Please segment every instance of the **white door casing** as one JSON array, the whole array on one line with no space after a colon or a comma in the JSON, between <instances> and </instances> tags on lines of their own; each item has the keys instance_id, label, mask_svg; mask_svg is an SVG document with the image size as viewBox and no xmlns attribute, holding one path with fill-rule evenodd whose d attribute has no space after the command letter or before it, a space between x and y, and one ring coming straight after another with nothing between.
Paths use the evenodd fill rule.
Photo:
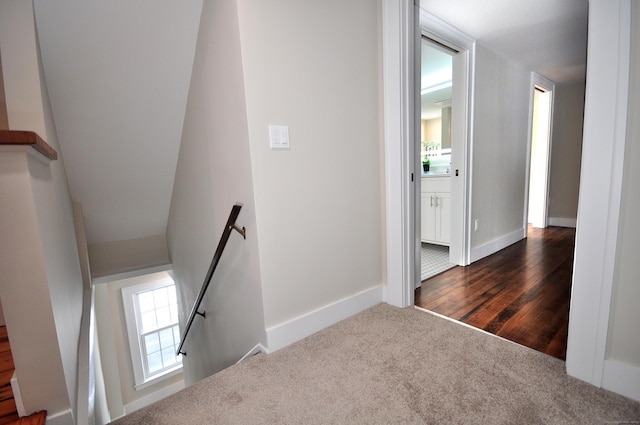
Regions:
<instances>
[{"instance_id":1,"label":"white door casing","mask_svg":"<svg viewBox=\"0 0 640 425\"><path fill-rule=\"evenodd\" d=\"M473 107L472 101L474 83L475 41L466 35L407 1L399 0L382 0L384 122L385 153L387 281L384 292L384 301L392 305L403 307L413 305L415 280L417 275L416 247L420 242L419 228L415 221L420 219L419 208L420 185L416 184L419 167L415 140L417 129L416 81L419 75L416 71L416 44L422 33L460 52L454 59L454 80L462 78L463 84L458 85L464 94L463 107L454 109L452 120L467 123L464 129L452 132L452 148L460 153L452 158L452 190L457 194L451 199L452 240L456 239L459 251L451 254L457 264L468 265L470 245L468 230L470 226L470 212L471 168ZM455 66L455 60L464 60L467 66Z\"/></svg>"}]
</instances>

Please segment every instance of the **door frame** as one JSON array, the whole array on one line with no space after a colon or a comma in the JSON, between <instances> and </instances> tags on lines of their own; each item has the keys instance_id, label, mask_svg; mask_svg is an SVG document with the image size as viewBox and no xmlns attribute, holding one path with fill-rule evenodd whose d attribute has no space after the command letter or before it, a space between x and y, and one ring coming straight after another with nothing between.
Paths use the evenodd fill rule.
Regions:
<instances>
[{"instance_id":1,"label":"door frame","mask_svg":"<svg viewBox=\"0 0 640 425\"><path fill-rule=\"evenodd\" d=\"M475 40L457 29L424 10L420 9L419 25L421 34L458 52L453 58L453 89L452 102L455 106L452 110L452 122L458 123L452 130L451 198L451 227L450 262L463 266L470 264L471 195L472 175L473 117L473 98L475 67ZM417 200L416 221L420 218L420 187L418 183L415 195ZM416 222L417 246L420 247L420 227ZM415 59L420 65L420 54ZM420 110L418 105L416 113L419 118ZM420 158L418 150L417 155L417 162ZM417 104L420 104L418 95Z\"/></svg>"},{"instance_id":2,"label":"door frame","mask_svg":"<svg viewBox=\"0 0 640 425\"><path fill-rule=\"evenodd\" d=\"M457 192L461 195L456 204L452 198L452 210L456 207L462 216L455 237L462 240L462 264L467 265L470 257L470 238L467 231L470 227L471 193L471 176L473 105L475 50L475 41L455 28L419 8L418 4L404 0L382 0L382 28L384 117L386 241L386 281L383 292L384 301L394 306L405 307L414 305L414 291L416 272L416 243L419 239L416 212L416 195L420 191L419 183L415 185L416 175L420 175L416 138L417 131L416 84L419 75L416 71L417 62L416 49L422 31L431 38L455 46L457 51L466 51L468 56L465 79L467 86L467 106L463 109L466 125L463 163L452 165L453 174L458 170L464 189Z\"/></svg>"},{"instance_id":3,"label":"door frame","mask_svg":"<svg viewBox=\"0 0 640 425\"><path fill-rule=\"evenodd\" d=\"M546 171L544 179L544 193L542 227L545 228L548 226L548 212L550 180L550 165L553 137L553 124L555 97L555 83L535 72L531 72L530 85L529 121L528 124L528 139L526 159L525 192L524 202L523 223L524 234L523 237L527 237L530 187L530 174L532 158L531 159L532 149L533 124L535 90L538 86L546 92L550 92L551 100L550 98L548 141L546 156Z\"/></svg>"}]
</instances>

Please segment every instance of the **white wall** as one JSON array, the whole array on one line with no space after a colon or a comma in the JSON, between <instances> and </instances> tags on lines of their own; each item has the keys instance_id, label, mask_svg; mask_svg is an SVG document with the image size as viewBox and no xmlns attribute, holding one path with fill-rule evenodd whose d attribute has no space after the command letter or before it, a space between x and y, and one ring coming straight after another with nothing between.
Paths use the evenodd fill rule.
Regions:
<instances>
[{"instance_id":1,"label":"white wall","mask_svg":"<svg viewBox=\"0 0 640 425\"><path fill-rule=\"evenodd\" d=\"M3 218L0 223L0 269L2 276L0 291L14 361L25 409L29 413L44 409L54 413L69 410L70 399L66 384L60 348L55 324L46 271L45 257L41 247L41 238L32 189L27 154L0 152L0 214Z\"/></svg>"},{"instance_id":2,"label":"white wall","mask_svg":"<svg viewBox=\"0 0 640 425\"><path fill-rule=\"evenodd\" d=\"M640 287L638 280L638 254L640 250L640 227L637 223L637 219L640 215L640 193L637 185L640 180L640 169L637 165L640 161L640 122L636 119L629 119L627 123L627 134L624 158L624 173L622 185L621 213L618 237L616 268L614 278L612 308L607 348L608 358L628 365L640 372L640 338L638 332L638 323L640 323L640 312L637 307L637 303L640 298ZM637 117L640 112L640 31L637 23L640 23L640 5L636 2L632 2L632 41L628 117Z\"/></svg>"},{"instance_id":3,"label":"white wall","mask_svg":"<svg viewBox=\"0 0 640 425\"><path fill-rule=\"evenodd\" d=\"M331 0L320 2L239 0L240 29L253 178L255 194L266 326L272 327L377 286L383 282L382 266L383 223L381 203L383 192L380 182L383 165L380 155L381 138L379 126L379 2L364 0ZM275 151L269 148L268 127L272 124L289 126L291 143L290 150Z\"/></svg>"},{"instance_id":4,"label":"white wall","mask_svg":"<svg viewBox=\"0 0 640 425\"><path fill-rule=\"evenodd\" d=\"M4 1L0 3L0 46L2 46L4 81L10 130L34 130L58 151L58 160L47 165L31 156L10 165L21 173L16 175L5 174L8 183L2 197L6 200L6 217L10 214L17 222L11 222L3 238L3 248L15 249L20 245L27 257L16 259L11 253L1 268L10 288L3 288L13 299L9 308L8 298L4 296L7 323L26 412L47 408L49 415L63 415L59 417L70 422L76 406L78 348L83 286L76 242L71 200L38 52L32 2ZM10 186L11 179L22 177L20 191ZM12 204L4 194L12 193L16 202Z\"/></svg>"},{"instance_id":5,"label":"white wall","mask_svg":"<svg viewBox=\"0 0 640 425\"><path fill-rule=\"evenodd\" d=\"M38 34L58 132L64 153L71 191L75 199L83 204L88 242L93 243L127 240L162 234L165 230L180 138L202 0L183 0L93 1L59 0L55 3L45 0L32 0L35 5Z\"/></svg>"},{"instance_id":6,"label":"white wall","mask_svg":"<svg viewBox=\"0 0 640 425\"><path fill-rule=\"evenodd\" d=\"M42 247L45 259L47 276L57 332L64 369L67 389L74 415L76 411L77 393L78 345L79 340L83 301L83 283L76 238L73 208L66 177L63 157L60 153L58 160L51 163L50 167L31 166L36 162L30 162L35 205L40 230ZM43 74L40 66L40 79L42 86L42 100L46 131L45 140L57 151L61 153Z\"/></svg>"},{"instance_id":7,"label":"white wall","mask_svg":"<svg viewBox=\"0 0 640 425\"><path fill-rule=\"evenodd\" d=\"M39 59L35 49L36 43L36 37L32 1L0 0L0 38L3 42L1 46L2 50L2 61L5 95L9 125L9 129L34 131L42 137L46 138L46 134L39 70Z\"/></svg>"},{"instance_id":8,"label":"white wall","mask_svg":"<svg viewBox=\"0 0 640 425\"><path fill-rule=\"evenodd\" d=\"M633 242L625 241L627 230L631 237L635 232L628 225L625 207L629 209L632 217L635 206L634 195L629 196L622 184L634 173L625 175L625 148L635 137L633 114L637 105L637 98L631 96L637 71L630 75L631 29L637 26L637 8L632 20L630 11L632 2L628 0L590 0L587 75L580 184L575 253L568 335L566 368L569 375L640 400L640 368L636 359L633 364L607 357L613 348L616 356L627 356L635 351L621 348L616 344L627 339L637 341L638 313L629 313L628 307L612 302L615 297L630 295L626 271L629 249L637 249ZM586 165L603 164L597 174ZM633 161L634 150L630 147L628 153ZM631 258L637 258L637 252L633 252ZM608 333L613 332L610 341Z\"/></svg>"},{"instance_id":9,"label":"white wall","mask_svg":"<svg viewBox=\"0 0 640 425\"><path fill-rule=\"evenodd\" d=\"M548 214L549 218L558 218L575 220L577 216L578 196L579 189L582 145L582 133L584 110L585 80L556 84L554 96L555 100L553 128L553 136L551 158ZM597 169L602 164L592 164L591 167Z\"/></svg>"},{"instance_id":10,"label":"white wall","mask_svg":"<svg viewBox=\"0 0 640 425\"><path fill-rule=\"evenodd\" d=\"M479 230L471 233L472 262L494 251L486 248L500 245L500 240L512 243L523 236L523 216L526 172L527 164L526 160L528 136L530 73L519 65L498 55L478 43L476 52L475 85L475 106L473 148L472 193L472 220L479 219ZM520 236L513 241L519 232Z\"/></svg>"},{"instance_id":11,"label":"white wall","mask_svg":"<svg viewBox=\"0 0 640 425\"><path fill-rule=\"evenodd\" d=\"M88 252L91 268L91 274L94 279L97 278L111 276L138 270L151 268L170 264L166 236L162 234L147 237L129 240L97 243L89 244L88 248Z\"/></svg>"},{"instance_id":12,"label":"white wall","mask_svg":"<svg viewBox=\"0 0 640 425\"><path fill-rule=\"evenodd\" d=\"M236 0L220 0L204 2L191 81L167 229L167 239L182 311L181 330L185 327L187 317L200 289L232 206L237 202L244 204L237 222L247 230L246 241L235 231L231 236L201 308L208 314L205 320L197 316L184 345L188 354L184 362L185 381L189 385L234 363L258 343L265 343L264 322L252 175L246 115Z\"/></svg>"}]
</instances>

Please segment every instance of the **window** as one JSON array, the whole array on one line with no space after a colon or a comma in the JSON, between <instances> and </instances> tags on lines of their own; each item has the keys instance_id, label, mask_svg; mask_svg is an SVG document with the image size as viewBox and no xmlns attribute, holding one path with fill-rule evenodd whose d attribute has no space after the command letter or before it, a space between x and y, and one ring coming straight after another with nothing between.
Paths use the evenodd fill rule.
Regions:
<instances>
[{"instance_id":1,"label":"window","mask_svg":"<svg viewBox=\"0 0 640 425\"><path fill-rule=\"evenodd\" d=\"M182 368L182 361L181 356L176 356L177 348L180 342L180 336L178 322L178 307L175 284L170 277L127 287L122 289L123 302L134 371L136 389L141 389L161 377L171 376Z\"/></svg>"}]
</instances>

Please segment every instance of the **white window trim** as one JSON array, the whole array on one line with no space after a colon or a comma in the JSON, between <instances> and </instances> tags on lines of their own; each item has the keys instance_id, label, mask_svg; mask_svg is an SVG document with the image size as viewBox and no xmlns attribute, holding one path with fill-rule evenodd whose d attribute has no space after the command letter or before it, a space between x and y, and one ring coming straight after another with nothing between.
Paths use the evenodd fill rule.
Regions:
<instances>
[{"instance_id":1,"label":"white window trim","mask_svg":"<svg viewBox=\"0 0 640 425\"><path fill-rule=\"evenodd\" d=\"M159 382L181 373L183 366L181 363L174 367L151 377L145 378L144 368L142 356L143 351L140 342L138 334L137 321L134 304L134 295L140 292L159 288L175 282L170 278L163 278L165 279L156 280L123 288L121 290L130 351L134 375L135 387L136 391L141 390Z\"/></svg>"}]
</instances>

